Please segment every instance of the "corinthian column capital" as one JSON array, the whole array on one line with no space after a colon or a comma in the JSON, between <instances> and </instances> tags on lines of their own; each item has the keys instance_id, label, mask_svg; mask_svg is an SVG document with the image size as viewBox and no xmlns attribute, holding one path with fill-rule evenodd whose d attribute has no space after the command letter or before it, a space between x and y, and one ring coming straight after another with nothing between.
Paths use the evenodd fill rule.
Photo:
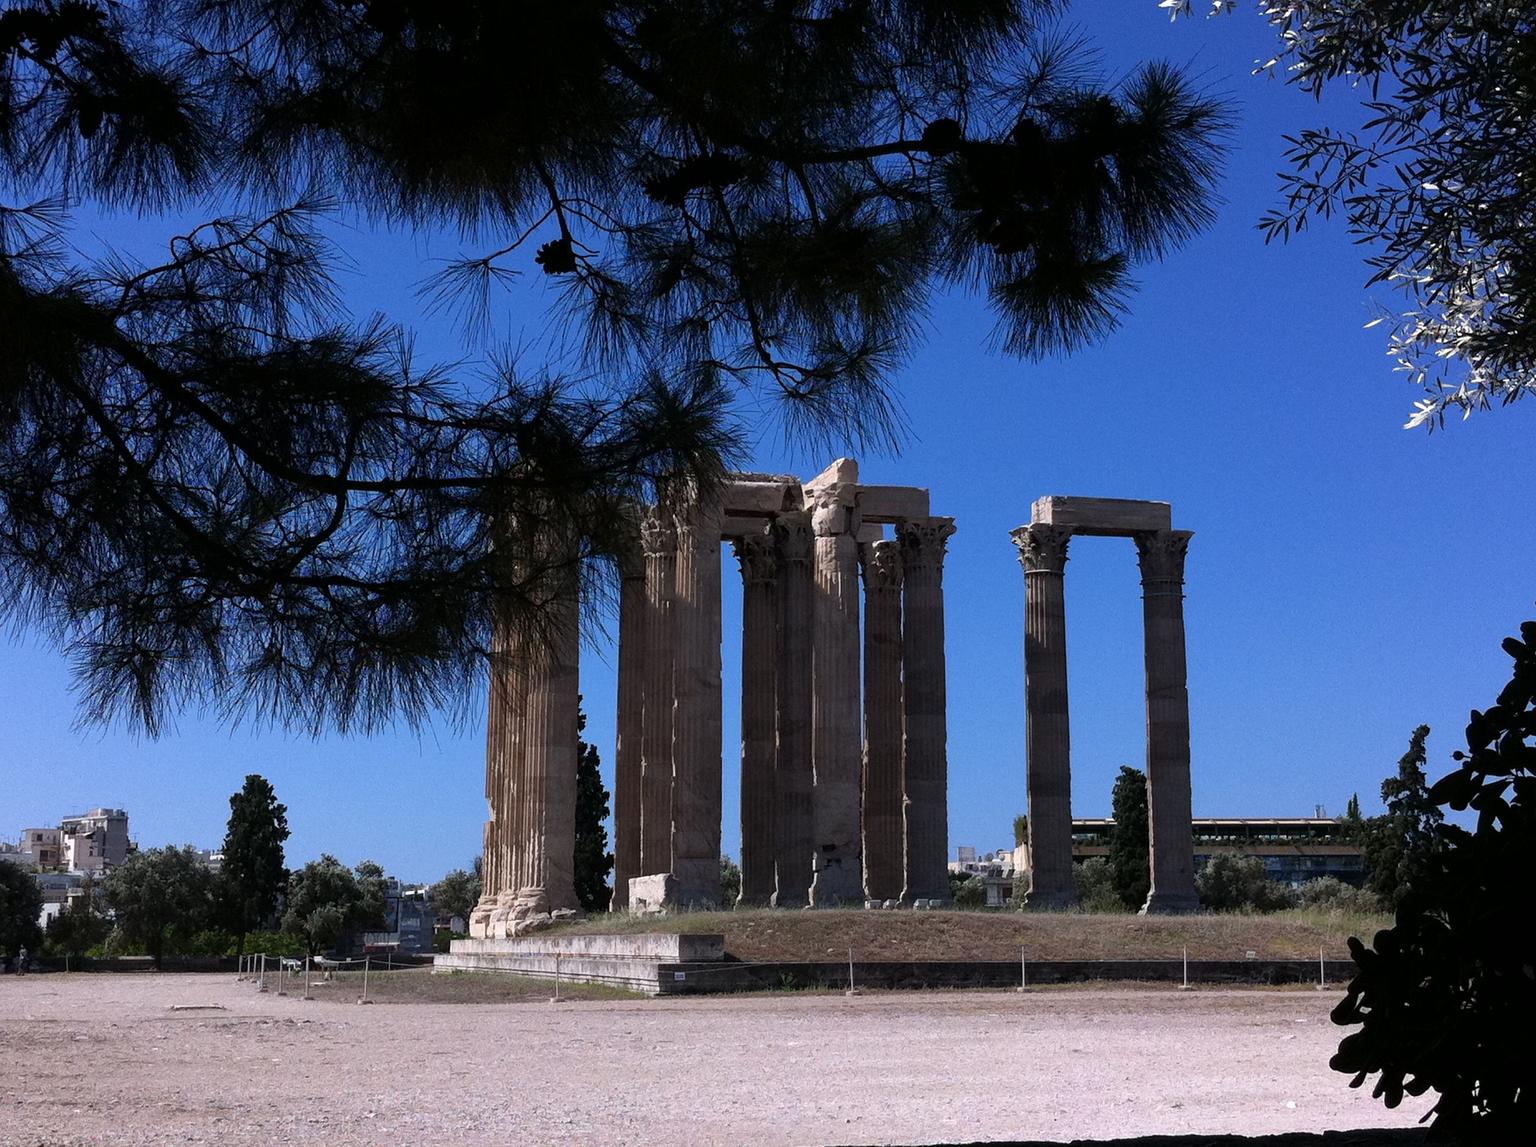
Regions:
<instances>
[{"instance_id":1,"label":"corinthian column capital","mask_svg":"<svg viewBox=\"0 0 1536 1147\"><path fill-rule=\"evenodd\" d=\"M732 539L732 546L739 563L744 584L749 585L769 584L777 579L779 568L779 559L774 540L768 533L746 535Z\"/></svg>"},{"instance_id":2,"label":"corinthian column capital","mask_svg":"<svg viewBox=\"0 0 1536 1147\"><path fill-rule=\"evenodd\" d=\"M792 565L808 566L812 550L812 534L809 514L802 511L788 511L775 515L772 525L772 536L778 548L779 560L785 568Z\"/></svg>"},{"instance_id":3,"label":"corinthian column capital","mask_svg":"<svg viewBox=\"0 0 1536 1147\"><path fill-rule=\"evenodd\" d=\"M1155 583L1183 585L1185 561L1192 531L1173 530L1140 531L1134 535L1144 587Z\"/></svg>"},{"instance_id":4,"label":"corinthian column capital","mask_svg":"<svg viewBox=\"0 0 1536 1147\"><path fill-rule=\"evenodd\" d=\"M644 554L648 557L669 557L675 554L677 541L675 528L672 515L659 507L652 506L647 512L640 523L641 542Z\"/></svg>"},{"instance_id":5,"label":"corinthian column capital","mask_svg":"<svg viewBox=\"0 0 1536 1147\"><path fill-rule=\"evenodd\" d=\"M1071 528L1045 524L1035 524L1016 528L1010 535L1019 552L1019 560L1026 573L1063 573L1068 557L1067 550L1072 533Z\"/></svg>"},{"instance_id":6,"label":"corinthian column capital","mask_svg":"<svg viewBox=\"0 0 1536 1147\"><path fill-rule=\"evenodd\" d=\"M930 578L937 582L942 582L943 565L947 550L947 541L956 531L953 517L932 517L924 519L913 519L900 522L896 528L904 577L908 582Z\"/></svg>"},{"instance_id":7,"label":"corinthian column capital","mask_svg":"<svg viewBox=\"0 0 1536 1147\"><path fill-rule=\"evenodd\" d=\"M880 591L900 591L903 579L903 564L899 541L881 540L861 545L860 550L860 565L866 593L870 594Z\"/></svg>"},{"instance_id":8,"label":"corinthian column capital","mask_svg":"<svg viewBox=\"0 0 1536 1147\"><path fill-rule=\"evenodd\" d=\"M856 533L860 524L860 515L856 506L856 491L853 483L837 483L807 491L806 497L810 507L810 517L813 534L817 537L834 537Z\"/></svg>"}]
</instances>

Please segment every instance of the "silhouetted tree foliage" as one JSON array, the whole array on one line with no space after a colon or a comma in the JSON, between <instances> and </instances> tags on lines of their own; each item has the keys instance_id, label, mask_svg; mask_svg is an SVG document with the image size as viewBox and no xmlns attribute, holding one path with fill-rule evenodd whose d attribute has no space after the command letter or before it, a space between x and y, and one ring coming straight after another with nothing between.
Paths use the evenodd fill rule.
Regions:
<instances>
[{"instance_id":1,"label":"silhouetted tree foliage","mask_svg":"<svg viewBox=\"0 0 1536 1147\"><path fill-rule=\"evenodd\" d=\"M166 846L133 853L109 873L103 883L103 896L114 915L116 927L130 943L141 947L160 968L167 953L184 944L210 923L215 908L213 876L192 846Z\"/></svg>"},{"instance_id":2,"label":"silhouetted tree foliage","mask_svg":"<svg viewBox=\"0 0 1536 1147\"><path fill-rule=\"evenodd\" d=\"M481 896L482 887L479 875L463 869L458 869L448 873L430 888L430 895L435 913L440 916L460 917L467 923L471 912Z\"/></svg>"},{"instance_id":3,"label":"silhouetted tree foliage","mask_svg":"<svg viewBox=\"0 0 1536 1147\"><path fill-rule=\"evenodd\" d=\"M190 700L309 727L367 728L464 700L483 678L493 600L510 623L538 629L555 572L579 557L602 589L630 532L625 507L668 478L693 489L715 480L741 440L729 404L778 396L792 434L891 441L901 430L888 378L914 347L930 293L955 286L984 296L1004 352L1029 356L1078 345L1115 325L1136 263L1154 258L1207 222L1223 111L1167 65L1147 64L1106 87L1085 71L1083 46L1051 36L1052 0L497 2L486 0L78 0L18 0L0 15L0 190L16 202L0 210L0 610L41 627L75 655L89 713L160 729L170 708ZM338 304L320 222L341 203L367 221L459 231L477 246L423 286L428 304L455 306L478 340L498 287L530 273L555 297L550 362L524 369L505 353L470 378L412 360L409 337L382 319L355 321ZM216 195L221 215L176 237L162 261L146 265L118 252L87 264L64 241L69 199L133 210L189 207Z\"/></svg>"},{"instance_id":4,"label":"silhouetted tree foliage","mask_svg":"<svg viewBox=\"0 0 1536 1147\"><path fill-rule=\"evenodd\" d=\"M1105 857L1091 857L1073 865L1072 875L1079 906L1086 913L1124 913L1128 908L1115 889L1113 874L1109 860Z\"/></svg>"},{"instance_id":5,"label":"silhouetted tree foliage","mask_svg":"<svg viewBox=\"0 0 1536 1147\"><path fill-rule=\"evenodd\" d=\"M243 954L246 933L267 927L277 911L287 882L283 843L290 837L285 806L277 801L272 784L258 774L247 775L241 790L231 796L218 889L227 926L236 934L237 954Z\"/></svg>"},{"instance_id":6,"label":"silhouetted tree foliage","mask_svg":"<svg viewBox=\"0 0 1536 1147\"><path fill-rule=\"evenodd\" d=\"M1269 237L1288 236L1316 218L1342 214L1355 237L1372 248L1370 283L1387 282L1407 296L1393 327L1390 347L1400 366L1426 393L1408 424L1434 426L1458 408L1464 417L1495 402L1507 403L1536 390L1536 247L1531 238L1531 157L1536 151L1536 87L1529 78L1536 63L1532 6L1503 0L1259 0L1258 4L1280 35L1280 51L1260 70L1277 71L1314 95L1341 83L1367 91L1358 130L1326 125L1287 138L1292 172L1285 176L1286 205L1262 222ZM1187 11L1197 0L1161 0L1161 6ZM1209 0L1216 11L1236 8L1236 0Z\"/></svg>"},{"instance_id":7,"label":"silhouetted tree foliage","mask_svg":"<svg viewBox=\"0 0 1536 1147\"><path fill-rule=\"evenodd\" d=\"M1360 835L1366 871L1366 887L1390 907L1395 906L1426 870L1433 852L1440 846L1436 831L1444 816L1431 796L1425 773L1425 742L1430 730L1428 726L1419 726L1412 735L1408 752L1399 760L1397 773L1383 781L1380 794L1386 806L1386 814L1361 821Z\"/></svg>"},{"instance_id":8,"label":"silhouetted tree foliage","mask_svg":"<svg viewBox=\"0 0 1536 1147\"><path fill-rule=\"evenodd\" d=\"M1138 909L1146 902L1150 888L1150 858L1147 783L1145 774L1140 770L1122 765L1112 790L1112 814L1115 822L1110 834L1108 860L1113 888L1120 901L1129 909Z\"/></svg>"},{"instance_id":9,"label":"silhouetted tree foliage","mask_svg":"<svg viewBox=\"0 0 1536 1147\"><path fill-rule=\"evenodd\" d=\"M574 855L575 891L581 907L590 912L606 912L613 893L607 879L614 866L614 854L608 850L608 839L604 821L609 813L609 793L602 784L597 747L579 739L578 752ZM578 733L585 728L586 716L581 711L578 723Z\"/></svg>"},{"instance_id":10,"label":"silhouetted tree foliage","mask_svg":"<svg viewBox=\"0 0 1536 1147\"><path fill-rule=\"evenodd\" d=\"M0 952L12 957L23 946L35 951L42 938L42 932L37 922L43 906L42 894L32 874L20 865L0 858Z\"/></svg>"},{"instance_id":11,"label":"silhouetted tree foliage","mask_svg":"<svg viewBox=\"0 0 1536 1147\"><path fill-rule=\"evenodd\" d=\"M1434 784L1429 793L1437 804L1478 813L1475 829L1444 823L1434 830L1441 843L1398 905L1393 927L1377 933L1369 949L1353 937L1349 947L1359 970L1332 1016L1337 1024L1363 1026L1343 1039L1331 1063L1335 1070L1353 1074L1352 1087L1379 1072L1372 1094L1394 1108L1404 1096L1436 1091L1435 1126L1470 1141L1502 1144L1523 1141L1536 1121L1536 1059L1530 1055L1530 1033L1536 1023L1536 997L1531 974L1536 958L1530 915L1536 828L1536 622L1528 622L1503 645L1514 661L1513 676L1490 709L1472 712L1466 731L1468 750L1454 754L1461 766Z\"/></svg>"},{"instance_id":12,"label":"silhouetted tree foliage","mask_svg":"<svg viewBox=\"0 0 1536 1147\"><path fill-rule=\"evenodd\" d=\"M354 872L359 893L359 902L356 912L349 921L349 925L360 930L380 930L388 927L387 879L383 868L376 862L365 859L355 867Z\"/></svg>"},{"instance_id":13,"label":"silhouetted tree foliage","mask_svg":"<svg viewBox=\"0 0 1536 1147\"><path fill-rule=\"evenodd\" d=\"M959 910L977 910L986 908L986 880L980 875L971 875L955 874L964 876L959 882L951 881L952 906Z\"/></svg>"}]
</instances>

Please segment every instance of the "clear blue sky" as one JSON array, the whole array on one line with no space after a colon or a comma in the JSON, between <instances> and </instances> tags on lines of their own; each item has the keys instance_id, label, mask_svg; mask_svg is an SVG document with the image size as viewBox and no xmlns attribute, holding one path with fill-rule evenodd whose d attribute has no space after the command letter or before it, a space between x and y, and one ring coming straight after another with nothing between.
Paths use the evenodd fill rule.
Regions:
<instances>
[{"instance_id":1,"label":"clear blue sky","mask_svg":"<svg viewBox=\"0 0 1536 1147\"><path fill-rule=\"evenodd\" d=\"M1339 226L1317 228L1285 247L1266 247L1253 223L1275 200L1283 137L1320 116L1313 100L1248 70L1274 43L1255 14L1169 24L1152 0L1099 0L1074 6L1073 18L1100 47L1111 75L1150 55L1191 65L1206 85L1229 96L1238 120L1217 226L1139 277L1142 287L1120 332L1089 352L1032 365L989 354L990 321L973 299L940 299L927 346L897 380L914 434L900 457L864 457L865 480L931 487L935 512L957 517L946 574L950 700L950 845L1011 845L1011 818L1024 809L1023 579L1007 535L1047 493L1170 500L1177 527L1194 530L1186 585L1196 815L1309 815L1318 803L1337 814L1356 790L1368 812L1415 724L1430 723L1431 773L1446 769L1470 707L1489 704L1508 674L1498 641L1535 613L1536 504L1526 493L1534 406L1495 411L1431 436L1400 429L1417 394L1391 370L1382 328L1363 329L1372 314L1359 252ZM404 879L433 880L478 852L482 819L483 707L464 728L441 723L424 733L315 741L265 730L228 730L189 713L159 742L76 724L66 659L24 632L0 649L0 839L94 805L124 806L140 846L221 841L231 794L249 771L267 775L290 810L290 865L329 851L351 864L370 856ZM1134 548L1122 539L1076 539L1067 580L1075 812L1107 816L1113 773L1144 758L1140 604ZM358 304L419 325L423 355L459 358L448 324L418 316L411 289L433 258L456 253L458 242L357 232L348 241L357 268L346 287ZM614 690L611 647L585 649L582 676L589 726L611 785ZM737 852L737 594L727 593L725 850ZM814 473L829 459L783 449L776 429L764 427L753 468ZM513 296L504 317L507 337L529 343L540 334L538 297ZM104 237L142 247L164 231L122 218L99 229Z\"/></svg>"}]
</instances>

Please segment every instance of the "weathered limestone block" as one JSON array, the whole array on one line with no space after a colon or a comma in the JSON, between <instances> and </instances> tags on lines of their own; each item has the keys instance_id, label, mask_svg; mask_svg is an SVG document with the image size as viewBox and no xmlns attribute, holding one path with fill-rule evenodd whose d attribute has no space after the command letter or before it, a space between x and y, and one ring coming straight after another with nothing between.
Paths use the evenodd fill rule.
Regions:
<instances>
[{"instance_id":1,"label":"weathered limestone block","mask_svg":"<svg viewBox=\"0 0 1536 1147\"><path fill-rule=\"evenodd\" d=\"M1017 529L1012 534L1026 578L1026 708L1027 782L1031 882L1026 902L1030 907L1057 908L1075 905L1077 897L1072 875L1071 842L1070 744L1063 576L1072 529L1064 526L1037 524Z\"/></svg>"},{"instance_id":2,"label":"weathered limestone block","mask_svg":"<svg viewBox=\"0 0 1536 1147\"><path fill-rule=\"evenodd\" d=\"M678 880L670 873L659 873L635 877L630 880L628 892L628 909L631 913L640 914L662 913L680 906Z\"/></svg>"},{"instance_id":3,"label":"weathered limestone block","mask_svg":"<svg viewBox=\"0 0 1536 1147\"><path fill-rule=\"evenodd\" d=\"M934 517L901 523L897 529L904 581L902 642L903 646L905 877L902 899L909 904L924 899L932 906L949 900L947 796L947 691L943 589L943 569L948 539L956 532L952 517Z\"/></svg>"},{"instance_id":4,"label":"weathered limestone block","mask_svg":"<svg viewBox=\"0 0 1536 1147\"><path fill-rule=\"evenodd\" d=\"M859 522L852 482L835 482L807 491L811 504L814 541L813 584L813 671L812 722L814 869L810 899L813 908L863 903L859 789L861 768L859 653L859 614L856 534Z\"/></svg>"}]
</instances>

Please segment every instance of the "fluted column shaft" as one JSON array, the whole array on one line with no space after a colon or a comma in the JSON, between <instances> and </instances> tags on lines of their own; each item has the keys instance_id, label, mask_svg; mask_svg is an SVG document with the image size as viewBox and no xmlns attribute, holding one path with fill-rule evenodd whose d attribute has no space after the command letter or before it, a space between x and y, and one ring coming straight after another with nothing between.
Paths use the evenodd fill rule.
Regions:
<instances>
[{"instance_id":1,"label":"fluted column shaft","mask_svg":"<svg viewBox=\"0 0 1536 1147\"><path fill-rule=\"evenodd\" d=\"M566 568L549 575L559 585L543 606L548 619L537 650L530 650L525 724L522 733L528 800L524 802L527 818L523 831L523 882L518 890L516 916L520 919L554 911L579 909L574 883L574 849L579 707L579 608L575 570Z\"/></svg>"},{"instance_id":2,"label":"fluted column shaft","mask_svg":"<svg viewBox=\"0 0 1536 1147\"><path fill-rule=\"evenodd\" d=\"M642 796L642 752L646 662L647 600L645 558L635 537L636 549L621 561L614 804L614 886L610 909L622 912L628 905L628 880L644 873L641 866Z\"/></svg>"},{"instance_id":3,"label":"fluted column shaft","mask_svg":"<svg viewBox=\"0 0 1536 1147\"><path fill-rule=\"evenodd\" d=\"M859 790L861 769L859 653L859 612L856 532L859 524L853 483L837 483L810 491L814 545L813 576L813 675L812 716L814 870L810 899L813 908L846 905L863 901Z\"/></svg>"},{"instance_id":4,"label":"fluted column shaft","mask_svg":"<svg viewBox=\"0 0 1536 1147\"><path fill-rule=\"evenodd\" d=\"M642 698L640 854L636 876L670 872L673 786L672 742L673 738L674 612L676 549L676 533L671 514L664 508L652 508L640 525L645 564L645 652Z\"/></svg>"},{"instance_id":5,"label":"fluted column shaft","mask_svg":"<svg viewBox=\"0 0 1536 1147\"><path fill-rule=\"evenodd\" d=\"M903 742L902 684L901 555L898 541L881 541L862 545L860 554L865 596L864 647L864 746L862 796L862 819L865 897L871 900L895 900L901 897L904 885Z\"/></svg>"},{"instance_id":6,"label":"fluted column shaft","mask_svg":"<svg viewBox=\"0 0 1536 1147\"><path fill-rule=\"evenodd\" d=\"M1026 636L1025 640L1027 777L1030 874L1030 887L1026 902L1030 907L1067 907L1077 902L1072 870L1070 749L1064 584L1070 529L1036 524L1012 532L1026 578Z\"/></svg>"},{"instance_id":7,"label":"fluted column shaft","mask_svg":"<svg viewBox=\"0 0 1536 1147\"><path fill-rule=\"evenodd\" d=\"M948 880L947 763L947 689L943 595L943 566L948 538L956 531L951 517L906 521L897 528L903 567L904 785L905 904L920 899L947 901L950 897Z\"/></svg>"},{"instance_id":8,"label":"fluted column shaft","mask_svg":"<svg viewBox=\"0 0 1536 1147\"><path fill-rule=\"evenodd\" d=\"M815 850L812 813L813 775L811 736L812 722L812 539L809 513L792 511L776 515L772 528L779 566L779 592L780 634L776 671L776 713L777 735L775 760L776 818L776 873L773 903L780 907L804 907L808 902L813 873L812 858Z\"/></svg>"},{"instance_id":9,"label":"fluted column shaft","mask_svg":"<svg viewBox=\"0 0 1536 1147\"><path fill-rule=\"evenodd\" d=\"M741 886L738 903L745 905L768 905L775 892L775 795L776 711L775 680L778 618L777 581L778 566L773 539L765 532L736 539L733 544L743 577L743 631L741 651L741 780L740 784L741 848Z\"/></svg>"},{"instance_id":10,"label":"fluted column shaft","mask_svg":"<svg viewBox=\"0 0 1536 1147\"><path fill-rule=\"evenodd\" d=\"M1142 573L1147 706L1147 772L1151 889L1142 913L1175 913L1197 911L1192 842L1189 711L1183 593L1185 559L1191 531L1158 531L1135 534Z\"/></svg>"},{"instance_id":11,"label":"fluted column shaft","mask_svg":"<svg viewBox=\"0 0 1536 1147\"><path fill-rule=\"evenodd\" d=\"M720 511L718 505L688 502L678 516L675 608L672 871L676 877L678 901L684 906L713 907L720 905L720 844L722 816L721 554Z\"/></svg>"}]
</instances>

